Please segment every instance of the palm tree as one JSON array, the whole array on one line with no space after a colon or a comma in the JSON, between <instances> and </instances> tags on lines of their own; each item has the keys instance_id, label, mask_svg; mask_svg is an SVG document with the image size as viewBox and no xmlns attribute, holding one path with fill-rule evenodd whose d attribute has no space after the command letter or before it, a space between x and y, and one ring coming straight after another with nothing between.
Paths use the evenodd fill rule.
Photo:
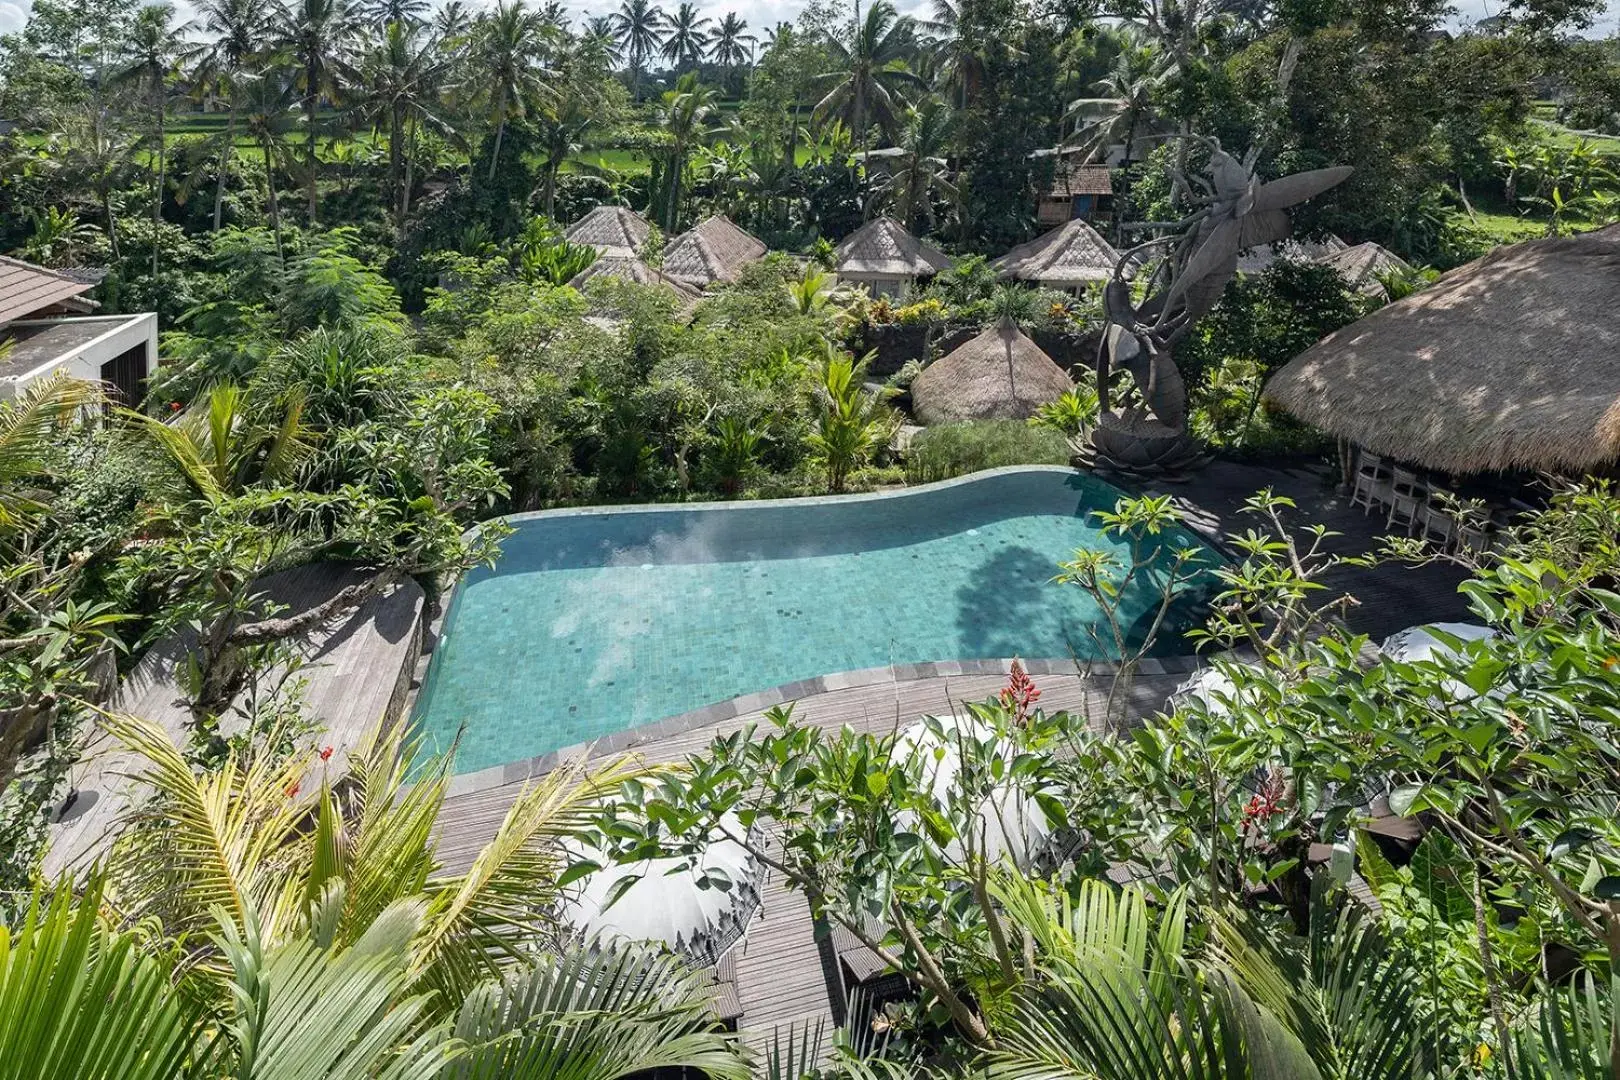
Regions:
<instances>
[{"instance_id":1,"label":"palm tree","mask_svg":"<svg viewBox=\"0 0 1620 1080\"><path fill-rule=\"evenodd\" d=\"M437 10L433 18L433 29L439 40L447 46L457 41L466 34L472 23L465 0L449 0Z\"/></svg>"},{"instance_id":2,"label":"palm tree","mask_svg":"<svg viewBox=\"0 0 1620 1080\"><path fill-rule=\"evenodd\" d=\"M702 60L708 38L709 19L699 15L695 4L683 1L673 16L665 16L663 25L666 32L659 54L679 71L683 68L695 68Z\"/></svg>"},{"instance_id":3,"label":"palm tree","mask_svg":"<svg viewBox=\"0 0 1620 1080\"><path fill-rule=\"evenodd\" d=\"M1089 160L1101 160L1113 145L1123 142L1128 165L1136 137L1154 124L1153 95L1165 83L1169 70L1162 55L1150 44L1134 34L1126 38L1107 75L1093 86L1102 96L1075 100L1069 104L1066 118L1075 121L1075 131L1067 142L1082 149Z\"/></svg>"},{"instance_id":4,"label":"palm tree","mask_svg":"<svg viewBox=\"0 0 1620 1080\"><path fill-rule=\"evenodd\" d=\"M440 40L418 24L390 21L383 36L361 63L362 111L376 122L386 122L388 131L389 184L396 228L402 225L408 211L411 183L409 150L419 125L447 134L449 126L440 115L442 84L454 62L454 55L440 48Z\"/></svg>"},{"instance_id":5,"label":"palm tree","mask_svg":"<svg viewBox=\"0 0 1620 1080\"><path fill-rule=\"evenodd\" d=\"M937 225L934 204L938 197L954 200L959 192L950 178L945 158L952 121L951 111L937 98L929 97L912 110L896 152L887 157L873 185L872 202L884 202L891 208L894 217L910 229L921 223L930 231ZM868 176L875 171L868 165Z\"/></svg>"},{"instance_id":6,"label":"palm tree","mask_svg":"<svg viewBox=\"0 0 1620 1080\"><path fill-rule=\"evenodd\" d=\"M298 86L302 94L305 125L305 153L308 171L306 181L308 223L313 226L317 218L319 162L317 151L318 127L318 108L322 98L335 99L342 83L353 80L354 73L348 62L357 28L344 0L295 0L295 5L283 10L281 32L283 47L299 68Z\"/></svg>"},{"instance_id":7,"label":"palm tree","mask_svg":"<svg viewBox=\"0 0 1620 1080\"><path fill-rule=\"evenodd\" d=\"M661 153L662 178L664 189L664 226L670 234L678 230L679 206L687 164L694 150L720 129L713 122L717 92L716 88L699 85L695 72L690 72L678 79L675 88L663 94L660 126L669 138Z\"/></svg>"},{"instance_id":8,"label":"palm tree","mask_svg":"<svg viewBox=\"0 0 1620 1080\"><path fill-rule=\"evenodd\" d=\"M710 56L714 63L724 67L740 67L752 60L752 47L757 43L757 38L746 33L748 23L739 18L735 12L728 12L710 36L709 43Z\"/></svg>"},{"instance_id":9,"label":"palm tree","mask_svg":"<svg viewBox=\"0 0 1620 1080\"><path fill-rule=\"evenodd\" d=\"M612 15L601 15L587 19L581 35L581 45L588 44L593 48L600 51L600 55L610 64L617 65L623 62L623 52L614 29Z\"/></svg>"},{"instance_id":10,"label":"palm tree","mask_svg":"<svg viewBox=\"0 0 1620 1080\"><path fill-rule=\"evenodd\" d=\"M544 47L545 24L520 0L500 0L495 10L482 20L477 49L479 66L478 76L487 87L488 115L496 130L487 180L492 183L495 178L506 127L511 119L526 116L532 103L546 91L543 72L537 61Z\"/></svg>"},{"instance_id":11,"label":"palm tree","mask_svg":"<svg viewBox=\"0 0 1620 1080\"><path fill-rule=\"evenodd\" d=\"M241 86L246 128L263 155L265 167L266 198L278 261L283 261L282 224L278 191L278 170L290 164L293 156L292 135L296 124L297 88L295 82L272 68L263 74L251 77L237 76Z\"/></svg>"},{"instance_id":12,"label":"palm tree","mask_svg":"<svg viewBox=\"0 0 1620 1080\"><path fill-rule=\"evenodd\" d=\"M165 184L166 164L166 116L169 79L178 64L197 50L188 44L172 24L173 9L167 2L144 7L138 11L131 29L131 36L125 47L125 64L109 73L109 82L113 85L133 84L147 95L152 107L155 127L149 168L153 189L151 274L157 276L160 244L158 238Z\"/></svg>"},{"instance_id":13,"label":"palm tree","mask_svg":"<svg viewBox=\"0 0 1620 1080\"><path fill-rule=\"evenodd\" d=\"M608 99L603 93L596 56L600 44L585 37L563 56L560 75L555 90L536 110L535 119L545 159L542 169L542 199L547 217L554 219L557 178L562 168L584 150L586 132L611 122Z\"/></svg>"},{"instance_id":14,"label":"palm tree","mask_svg":"<svg viewBox=\"0 0 1620 1080\"><path fill-rule=\"evenodd\" d=\"M156 443L185 486L188 500L214 503L240 493L257 483L288 483L313 449L313 433L304 425L302 395L291 391L267 413L248 391L232 383L222 381L175 418L158 419L127 409L122 414Z\"/></svg>"},{"instance_id":15,"label":"palm tree","mask_svg":"<svg viewBox=\"0 0 1620 1080\"><path fill-rule=\"evenodd\" d=\"M414 28L424 25L427 20L425 16L431 6L428 0L367 0L357 6L359 15L379 31L384 30L390 23L401 23Z\"/></svg>"},{"instance_id":16,"label":"palm tree","mask_svg":"<svg viewBox=\"0 0 1620 1080\"><path fill-rule=\"evenodd\" d=\"M718 1080L745 1080L749 1074L735 1036L712 1032L706 979L675 959L636 949L563 945L552 917L568 858L562 841L589 821L603 794L641 775L627 763L564 766L525 790L467 872L445 874L437 857L434 827L448 788L447 762L414 770L398 733L365 741L352 752L342 793L333 790L316 755L230 757L218 771L198 773L162 728L141 719L110 716L106 728L136 756L147 792L120 820L112 874L40 895L15 929L0 932L0 1060L27 1062L37 1080L156 1080L169 1076L320 1077L324 1080L418 1080L463 1075L607 1080L648 1070L689 1068ZM298 793L308 776L319 777L307 796Z\"/></svg>"},{"instance_id":17,"label":"palm tree","mask_svg":"<svg viewBox=\"0 0 1620 1080\"><path fill-rule=\"evenodd\" d=\"M112 258L116 262L120 257L120 247L113 205L113 193L124 188L125 173L133 155L134 143L117 125L109 108L92 100L85 102L83 110L69 117L66 158L87 179L101 209Z\"/></svg>"},{"instance_id":18,"label":"palm tree","mask_svg":"<svg viewBox=\"0 0 1620 1080\"><path fill-rule=\"evenodd\" d=\"M858 151L865 152L869 125L876 121L890 139L896 134L901 108L900 92L908 88L923 88L923 82L906 67L905 60L914 50L913 25L911 19L900 17L889 0L876 0L863 19L852 24L848 40L833 39L828 44L837 67L817 77L830 88L815 108L817 118L837 117L845 121L856 139Z\"/></svg>"},{"instance_id":19,"label":"palm tree","mask_svg":"<svg viewBox=\"0 0 1620 1080\"><path fill-rule=\"evenodd\" d=\"M221 229L224 193L230 156L233 150L238 108L238 83L250 62L259 56L271 27L273 10L268 0L197 0L198 23L210 40L200 55L194 78L199 87L207 88L212 94L225 96L229 110L226 128L220 141L212 230Z\"/></svg>"},{"instance_id":20,"label":"palm tree","mask_svg":"<svg viewBox=\"0 0 1620 1080\"><path fill-rule=\"evenodd\" d=\"M664 22L663 11L648 0L621 0L618 10L610 15L615 37L628 61L632 76L632 100L639 98L640 79L647 58L659 51L661 40L660 29Z\"/></svg>"}]
</instances>

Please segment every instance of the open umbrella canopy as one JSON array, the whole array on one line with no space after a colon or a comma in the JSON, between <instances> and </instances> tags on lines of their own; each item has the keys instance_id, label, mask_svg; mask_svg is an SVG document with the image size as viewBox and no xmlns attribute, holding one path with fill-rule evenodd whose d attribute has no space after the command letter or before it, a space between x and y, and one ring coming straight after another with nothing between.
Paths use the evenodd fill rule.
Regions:
<instances>
[{"instance_id":1,"label":"open umbrella canopy","mask_svg":"<svg viewBox=\"0 0 1620 1080\"><path fill-rule=\"evenodd\" d=\"M1386 639L1379 650L1385 655L1398 662L1415 663L1453 654L1452 648L1432 631L1465 641L1482 640L1494 637L1496 632L1490 627L1464 623L1439 622L1404 629Z\"/></svg>"},{"instance_id":2,"label":"open umbrella canopy","mask_svg":"<svg viewBox=\"0 0 1620 1080\"><path fill-rule=\"evenodd\" d=\"M695 859L676 857L644 860L636 863L608 865L587 875L561 911L565 922L585 938L650 942L667 946L699 966L712 966L743 937L760 903L759 867L745 848L717 832ZM606 864L609 860L582 843L576 853L583 859ZM729 814L723 828L741 836L746 830Z\"/></svg>"},{"instance_id":3,"label":"open umbrella canopy","mask_svg":"<svg viewBox=\"0 0 1620 1080\"><path fill-rule=\"evenodd\" d=\"M1188 702L1196 702L1203 705L1206 712L1212 717L1221 718L1230 715L1233 706L1242 702L1242 696L1234 680L1228 672L1233 667L1245 670L1254 666L1247 664L1233 664L1228 666L1211 666L1200 669L1171 693L1166 702L1166 709L1172 711Z\"/></svg>"},{"instance_id":4,"label":"open umbrella canopy","mask_svg":"<svg viewBox=\"0 0 1620 1080\"><path fill-rule=\"evenodd\" d=\"M1024 791L1008 781L994 788L977 809L972 826L976 836L983 835L983 856L992 861L1006 854L1020 869L1027 869L1046 847L1053 831L1033 792ZM942 734L937 734L925 723L916 723L899 732L893 752L897 762L913 758L922 761L922 780L938 803L947 806L957 789L963 764L957 742L959 737L982 742L986 736L971 718L943 718ZM1018 753L1011 741L1003 739L990 750L1010 765ZM945 848L946 858L959 861L966 855L960 841L954 841Z\"/></svg>"}]
</instances>

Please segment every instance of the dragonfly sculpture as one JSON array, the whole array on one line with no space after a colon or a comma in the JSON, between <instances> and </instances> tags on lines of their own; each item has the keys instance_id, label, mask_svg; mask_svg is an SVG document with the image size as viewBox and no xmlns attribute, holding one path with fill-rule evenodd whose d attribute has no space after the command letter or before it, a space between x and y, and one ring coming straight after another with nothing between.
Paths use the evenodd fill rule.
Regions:
<instances>
[{"instance_id":1,"label":"dragonfly sculpture","mask_svg":"<svg viewBox=\"0 0 1620 1080\"><path fill-rule=\"evenodd\" d=\"M1192 448L1186 432L1187 396L1184 382L1170 355L1174 345L1210 310L1236 272L1239 255L1248 248L1282 241L1292 233L1288 210L1344 181L1354 170L1349 167L1322 168L1263 182L1254 175L1254 151L1242 161L1223 151L1217 141L1207 138L1208 162L1202 174L1173 173L1172 182L1191 213L1178 222L1131 225L1163 234L1123 251L1103 295L1107 326L1096 363L1102 415L1091 442L1102 459L1129 468L1150 468L1169 459L1184 459ZM1129 371L1136 393L1133 405L1116 411L1113 399L1114 373ZM1142 300L1135 301L1137 274L1149 272Z\"/></svg>"}]
</instances>

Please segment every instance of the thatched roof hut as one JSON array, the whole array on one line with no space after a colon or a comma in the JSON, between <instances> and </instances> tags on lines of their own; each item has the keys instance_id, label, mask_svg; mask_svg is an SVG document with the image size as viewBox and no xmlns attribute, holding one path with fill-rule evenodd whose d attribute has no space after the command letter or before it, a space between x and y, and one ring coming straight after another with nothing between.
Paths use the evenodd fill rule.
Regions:
<instances>
[{"instance_id":1,"label":"thatched roof hut","mask_svg":"<svg viewBox=\"0 0 1620 1080\"><path fill-rule=\"evenodd\" d=\"M597 258L593 263L570 280L567 284L576 289L584 289L590 281L604 277L612 277L646 286L662 286L672 290L684 303L694 303L701 298L701 294L689 285L651 267L637 258L614 255L605 255Z\"/></svg>"},{"instance_id":2,"label":"thatched roof hut","mask_svg":"<svg viewBox=\"0 0 1620 1080\"><path fill-rule=\"evenodd\" d=\"M1003 320L925 368L910 385L914 412L923 425L975 420L1027 419L1041 407L1074 387L1068 375L1010 320Z\"/></svg>"},{"instance_id":3,"label":"thatched roof hut","mask_svg":"<svg viewBox=\"0 0 1620 1080\"><path fill-rule=\"evenodd\" d=\"M1499 249L1442 277L1438 282L1337 331L1293 360L1267 383L1265 399L1306 422L1384 455L1458 473L1527 469L1573 472L1610 468L1620 459L1620 317L1620 228L1616 226L1570 238L1535 240Z\"/></svg>"},{"instance_id":4,"label":"thatched roof hut","mask_svg":"<svg viewBox=\"0 0 1620 1080\"><path fill-rule=\"evenodd\" d=\"M834 268L838 279L867 285L875 295L897 295L918 278L933 275L952 266L950 258L932 246L910 234L899 222L885 216L869 222L847 238L835 250Z\"/></svg>"},{"instance_id":5,"label":"thatched roof hut","mask_svg":"<svg viewBox=\"0 0 1620 1080\"><path fill-rule=\"evenodd\" d=\"M663 269L666 274L701 289L713 283L734 281L742 267L763 257L769 250L764 243L736 225L723 215L715 214L673 240L664 251Z\"/></svg>"},{"instance_id":6,"label":"thatched roof hut","mask_svg":"<svg viewBox=\"0 0 1620 1080\"><path fill-rule=\"evenodd\" d=\"M593 246L602 255L634 256L645 244L652 225L640 215L624 207L602 205L593 209L565 230L565 238L572 243Z\"/></svg>"},{"instance_id":7,"label":"thatched roof hut","mask_svg":"<svg viewBox=\"0 0 1620 1080\"><path fill-rule=\"evenodd\" d=\"M1084 220L1075 219L1014 248L990 264L1002 278L1018 279L1049 288L1066 290L1106 281L1111 277L1119 259L1119 253Z\"/></svg>"},{"instance_id":8,"label":"thatched roof hut","mask_svg":"<svg viewBox=\"0 0 1620 1080\"><path fill-rule=\"evenodd\" d=\"M1408 273L1411 269L1410 265L1393 253L1373 242L1366 242L1320 256L1312 261L1334 268L1345 281L1348 287L1364 295L1381 296L1386 293L1379 276L1391 273Z\"/></svg>"}]
</instances>

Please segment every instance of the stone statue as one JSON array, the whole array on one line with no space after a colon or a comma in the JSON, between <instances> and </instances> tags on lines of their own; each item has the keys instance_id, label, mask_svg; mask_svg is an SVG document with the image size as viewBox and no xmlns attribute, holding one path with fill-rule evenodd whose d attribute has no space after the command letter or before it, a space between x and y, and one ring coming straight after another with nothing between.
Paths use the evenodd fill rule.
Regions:
<instances>
[{"instance_id":1,"label":"stone statue","mask_svg":"<svg viewBox=\"0 0 1620 1080\"><path fill-rule=\"evenodd\" d=\"M1350 166L1311 170L1264 183L1253 175L1253 151L1243 162L1223 151L1217 141L1208 139L1209 161L1202 176L1173 172L1172 183L1191 213L1179 222L1132 225L1165 233L1123 252L1103 293L1106 327L1096 364L1101 414L1086 449L1096 465L1146 473L1185 467L1199 460L1200 450L1187 431L1187 396L1184 382L1170 355L1174 346L1215 303L1236 271L1239 253L1251 247L1286 240L1291 230L1287 209L1335 186L1352 173ZM1111 382L1120 368L1130 373L1135 394L1129 404L1116 409ZM1142 301L1133 301L1136 274L1151 266Z\"/></svg>"}]
</instances>

